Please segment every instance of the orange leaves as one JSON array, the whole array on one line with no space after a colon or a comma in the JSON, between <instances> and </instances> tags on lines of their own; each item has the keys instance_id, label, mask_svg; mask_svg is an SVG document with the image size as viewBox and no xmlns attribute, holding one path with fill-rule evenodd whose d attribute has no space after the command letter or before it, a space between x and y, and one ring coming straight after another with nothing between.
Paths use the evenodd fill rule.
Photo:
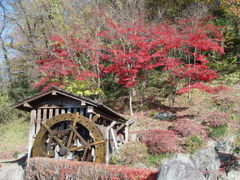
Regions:
<instances>
[{"instance_id":1,"label":"orange leaves","mask_svg":"<svg viewBox=\"0 0 240 180\"><path fill-rule=\"evenodd\" d=\"M30 160L29 167L27 172L27 176L29 179L33 179L37 176L41 179L66 179L70 177L74 179L98 179L119 180L123 179L136 180L153 180L157 178L158 171L149 169L144 169L132 168L124 166L117 166L102 164L87 162L72 161L64 160L53 159L43 158L32 158Z\"/></svg>"}]
</instances>

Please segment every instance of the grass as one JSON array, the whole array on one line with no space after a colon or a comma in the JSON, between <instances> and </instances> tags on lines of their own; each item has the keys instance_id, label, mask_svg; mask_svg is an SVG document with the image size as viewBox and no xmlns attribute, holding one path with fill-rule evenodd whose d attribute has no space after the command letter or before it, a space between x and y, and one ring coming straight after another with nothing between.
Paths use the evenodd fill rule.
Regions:
<instances>
[{"instance_id":1,"label":"grass","mask_svg":"<svg viewBox=\"0 0 240 180\"><path fill-rule=\"evenodd\" d=\"M154 167L159 168L162 160L166 158L170 158L174 155L171 153L161 153L163 154L151 155L153 154L148 154L146 161L146 163L149 167L153 166Z\"/></svg>"},{"instance_id":2,"label":"grass","mask_svg":"<svg viewBox=\"0 0 240 180\"><path fill-rule=\"evenodd\" d=\"M209 134L209 137L214 138L221 138L226 136L228 132L228 126L226 125L219 125L218 127L212 128Z\"/></svg>"},{"instance_id":3,"label":"grass","mask_svg":"<svg viewBox=\"0 0 240 180\"><path fill-rule=\"evenodd\" d=\"M10 122L6 124L2 125L0 125L0 140L1 144L0 149L0 159L9 159L14 157L15 158L20 153L24 153L21 151L25 151L27 149L28 141L28 136L29 122L25 119L27 118L20 118L22 119L17 119Z\"/></svg>"}]
</instances>

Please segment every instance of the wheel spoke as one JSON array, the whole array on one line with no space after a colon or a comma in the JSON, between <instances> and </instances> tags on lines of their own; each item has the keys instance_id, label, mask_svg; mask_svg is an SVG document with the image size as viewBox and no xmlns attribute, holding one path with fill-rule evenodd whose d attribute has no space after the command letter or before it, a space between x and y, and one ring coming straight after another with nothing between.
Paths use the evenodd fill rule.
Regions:
<instances>
[{"instance_id":1,"label":"wheel spoke","mask_svg":"<svg viewBox=\"0 0 240 180\"><path fill-rule=\"evenodd\" d=\"M45 128L48 132L51 136L52 134L52 138L54 138L57 143L62 147L66 148L60 139L56 137L52 131L45 123L40 123L44 126L42 127L46 127Z\"/></svg>"},{"instance_id":2,"label":"wheel spoke","mask_svg":"<svg viewBox=\"0 0 240 180\"><path fill-rule=\"evenodd\" d=\"M70 125L70 127L72 130L81 141L85 146L89 147L89 143L85 141L85 139L79 134L75 128Z\"/></svg>"},{"instance_id":3,"label":"wheel spoke","mask_svg":"<svg viewBox=\"0 0 240 180\"><path fill-rule=\"evenodd\" d=\"M70 147L72 141L73 135L74 134L73 131L71 131L69 137L67 144L67 147ZM77 112L75 118L76 119L74 119L72 127L73 127L74 130L75 128L77 123L77 119L79 114Z\"/></svg>"},{"instance_id":4,"label":"wheel spoke","mask_svg":"<svg viewBox=\"0 0 240 180\"><path fill-rule=\"evenodd\" d=\"M71 151L75 151L86 148L88 146L83 145L85 146L81 146L70 148L68 149ZM101 140L99 141L94 142L90 144L88 145L91 146L102 144L105 143L105 140Z\"/></svg>"}]
</instances>

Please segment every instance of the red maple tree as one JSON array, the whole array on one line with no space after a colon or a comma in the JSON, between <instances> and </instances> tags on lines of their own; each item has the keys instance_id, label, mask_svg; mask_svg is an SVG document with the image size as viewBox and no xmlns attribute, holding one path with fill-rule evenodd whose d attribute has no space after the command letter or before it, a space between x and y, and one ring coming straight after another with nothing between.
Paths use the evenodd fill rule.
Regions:
<instances>
[{"instance_id":1,"label":"red maple tree","mask_svg":"<svg viewBox=\"0 0 240 180\"><path fill-rule=\"evenodd\" d=\"M114 23L112 19L107 19L107 29L99 33L99 36L106 42L108 42L105 50L108 54L103 59L108 61L103 69L103 73L112 73L116 74L120 84L131 89L139 80L143 71L152 70L156 67L163 67L163 70L167 72L169 76L169 85L172 87L170 105L173 106L176 94L181 94L189 91L194 88L199 89L205 92L216 92L222 89L224 87L212 87L201 82L209 82L218 77L217 73L209 68L207 64L207 56L212 52L223 54L223 49L219 44L222 39L221 32L219 28L208 23L208 20L196 20L192 19L182 20L173 25L165 23L163 23L156 25L147 24L142 21L136 21L133 25L126 27L126 25ZM184 84L183 86L179 88L179 84Z\"/></svg>"},{"instance_id":2,"label":"red maple tree","mask_svg":"<svg viewBox=\"0 0 240 180\"><path fill-rule=\"evenodd\" d=\"M217 73L209 68L207 64L208 62L207 58L213 51L219 54L223 54L223 49L219 44L222 39L220 28L210 24L207 20L200 20L190 19L182 20L175 24L164 23L156 24L150 24L141 20L137 20L131 23L116 23L113 19L104 17L105 24L102 31L97 34L98 38L94 38L87 34L80 38L70 35L65 38L58 36L53 36L52 39L55 43L51 52L45 52L37 62L39 65L39 69L44 75L35 86L42 86L46 89L53 85L60 86L64 85L66 76L70 80L83 80L89 78L100 78L100 73L103 75L109 73L116 74L119 83L130 89L130 113L133 114L132 109L132 91L134 86L139 83L144 72L160 67L168 74L169 86L173 89L169 92L170 104L173 107L176 94L181 94L189 91L194 88L199 89L205 92L217 92L224 87L212 87L202 82L209 82L218 77ZM85 56L85 60L80 57Z\"/></svg>"}]
</instances>

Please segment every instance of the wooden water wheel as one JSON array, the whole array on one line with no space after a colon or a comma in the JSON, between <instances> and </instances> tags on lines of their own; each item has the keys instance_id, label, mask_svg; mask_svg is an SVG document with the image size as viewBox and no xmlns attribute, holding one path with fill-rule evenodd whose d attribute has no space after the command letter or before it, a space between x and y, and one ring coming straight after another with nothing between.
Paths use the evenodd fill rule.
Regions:
<instances>
[{"instance_id":1,"label":"wooden water wheel","mask_svg":"<svg viewBox=\"0 0 240 180\"><path fill-rule=\"evenodd\" d=\"M63 158L69 159L73 159L81 161L89 161L103 163L105 155L105 142L101 132L95 124L94 122L98 117L96 114L91 122L87 117L80 115L77 113L67 113L65 114L57 115L43 123L40 129L35 138L34 143L32 149L32 156L35 157Z\"/></svg>"}]
</instances>

